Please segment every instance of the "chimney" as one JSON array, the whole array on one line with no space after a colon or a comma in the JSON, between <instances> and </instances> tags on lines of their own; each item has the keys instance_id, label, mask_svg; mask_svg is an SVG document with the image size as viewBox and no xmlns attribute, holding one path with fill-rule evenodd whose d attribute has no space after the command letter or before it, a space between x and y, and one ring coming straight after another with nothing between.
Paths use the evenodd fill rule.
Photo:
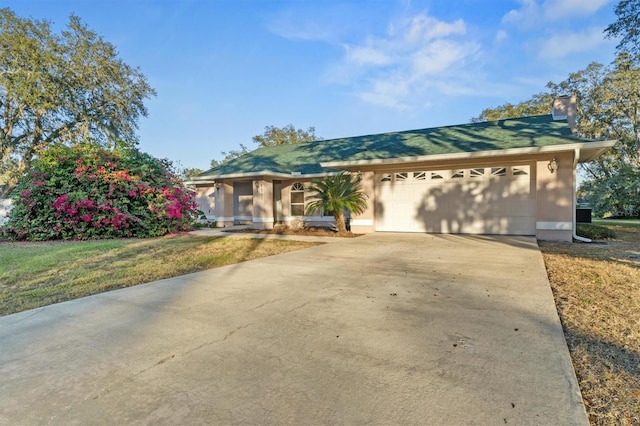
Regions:
<instances>
[{"instance_id":1,"label":"chimney","mask_svg":"<svg viewBox=\"0 0 640 426\"><path fill-rule=\"evenodd\" d=\"M574 134L577 132L576 123L576 98L575 94L570 96L561 96L555 99L554 100L552 110L552 118L554 121L559 120L567 120L572 133Z\"/></svg>"}]
</instances>

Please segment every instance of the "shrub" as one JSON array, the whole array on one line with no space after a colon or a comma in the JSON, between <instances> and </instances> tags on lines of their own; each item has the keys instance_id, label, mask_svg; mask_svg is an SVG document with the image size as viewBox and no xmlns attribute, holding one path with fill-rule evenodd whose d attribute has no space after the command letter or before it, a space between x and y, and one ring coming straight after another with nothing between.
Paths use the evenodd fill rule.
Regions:
<instances>
[{"instance_id":1,"label":"shrub","mask_svg":"<svg viewBox=\"0 0 640 426\"><path fill-rule=\"evenodd\" d=\"M148 154L130 148L109 150L89 144L79 144L71 147L55 146L43 150L24 174L13 193L14 206L4 231L10 238L23 240L92 239L126 237L152 237L187 229L195 216L196 208L193 194L182 186L169 161L157 159Z\"/></svg>"},{"instance_id":2,"label":"shrub","mask_svg":"<svg viewBox=\"0 0 640 426\"><path fill-rule=\"evenodd\" d=\"M616 237L615 232L607 227L597 225L589 224L576 224L576 234L580 236L595 240L612 239Z\"/></svg>"}]
</instances>

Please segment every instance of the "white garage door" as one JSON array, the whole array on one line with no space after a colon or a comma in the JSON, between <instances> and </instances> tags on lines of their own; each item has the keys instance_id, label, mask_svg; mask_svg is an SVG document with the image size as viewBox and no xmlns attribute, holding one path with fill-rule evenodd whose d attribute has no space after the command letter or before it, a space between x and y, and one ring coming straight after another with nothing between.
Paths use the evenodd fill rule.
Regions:
<instances>
[{"instance_id":1,"label":"white garage door","mask_svg":"<svg viewBox=\"0 0 640 426\"><path fill-rule=\"evenodd\" d=\"M484 234L535 235L535 188L530 165L522 166L484 167L465 169L428 171L415 171L380 173L376 175L376 231Z\"/></svg>"}]
</instances>

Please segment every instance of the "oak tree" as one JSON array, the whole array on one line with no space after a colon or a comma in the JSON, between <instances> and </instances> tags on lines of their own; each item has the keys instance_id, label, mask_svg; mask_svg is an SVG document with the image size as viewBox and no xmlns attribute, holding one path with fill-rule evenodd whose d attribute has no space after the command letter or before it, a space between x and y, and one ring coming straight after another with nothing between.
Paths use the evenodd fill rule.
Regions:
<instances>
[{"instance_id":1,"label":"oak tree","mask_svg":"<svg viewBox=\"0 0 640 426\"><path fill-rule=\"evenodd\" d=\"M310 127L306 130L301 129L297 129L291 124L280 128L273 126L265 126L265 130L263 134L254 136L252 140L261 147L266 147L317 141L323 139L315 135L315 127ZM215 159L211 161L211 167L213 168L246 154L252 151L245 144L239 144L239 149L220 152L224 157L221 161Z\"/></svg>"},{"instance_id":2,"label":"oak tree","mask_svg":"<svg viewBox=\"0 0 640 426\"><path fill-rule=\"evenodd\" d=\"M57 144L72 144L82 141L104 146L136 146L138 119L148 114L144 101L156 94L141 71L128 65L119 58L116 48L82 23L79 17L72 15L65 29L59 33L53 32L50 21L29 18L21 18L7 7L0 10L0 188L0 197L7 195L16 184L20 171L29 165L39 150Z\"/></svg>"},{"instance_id":3,"label":"oak tree","mask_svg":"<svg viewBox=\"0 0 640 426\"><path fill-rule=\"evenodd\" d=\"M552 99L562 94L574 94L578 97L577 112L577 121L578 135L589 139L614 139L618 141L612 149L595 160L581 165L586 177L580 190L589 201L597 215L626 216L640 216L640 62L638 57L622 51L608 67L594 62L584 69L570 74L568 78L558 83L551 82L547 84L548 91L535 95L531 99L507 108L503 106L485 109L474 121L481 121L485 119L497 119L522 116L523 111L543 99L544 113L550 113Z\"/></svg>"},{"instance_id":4,"label":"oak tree","mask_svg":"<svg viewBox=\"0 0 640 426\"><path fill-rule=\"evenodd\" d=\"M254 136L252 141L262 147L293 144L316 141L320 139L315 134L315 127L310 127L306 130L300 129L296 129L291 123L281 128L273 126L266 126L263 134Z\"/></svg>"},{"instance_id":5,"label":"oak tree","mask_svg":"<svg viewBox=\"0 0 640 426\"><path fill-rule=\"evenodd\" d=\"M620 0L616 6L615 13L618 19L606 28L604 32L607 38L620 38L620 42L617 46L617 51L625 51L634 54L640 54L640 0Z\"/></svg>"}]
</instances>

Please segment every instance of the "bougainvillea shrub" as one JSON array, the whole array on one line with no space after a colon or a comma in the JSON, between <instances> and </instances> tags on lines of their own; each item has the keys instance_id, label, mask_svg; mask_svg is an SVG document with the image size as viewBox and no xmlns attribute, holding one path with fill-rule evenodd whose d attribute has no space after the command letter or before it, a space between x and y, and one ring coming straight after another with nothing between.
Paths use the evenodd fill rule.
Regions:
<instances>
[{"instance_id":1,"label":"bougainvillea shrub","mask_svg":"<svg viewBox=\"0 0 640 426\"><path fill-rule=\"evenodd\" d=\"M71 147L55 146L38 153L38 157L27 170L13 193L14 207L4 231L7 236L21 240L88 239L131 237L152 237L187 229L197 213L193 193L185 188L175 173L170 161L158 159L134 149L121 149L109 150L88 144L80 144Z\"/></svg>"}]
</instances>

